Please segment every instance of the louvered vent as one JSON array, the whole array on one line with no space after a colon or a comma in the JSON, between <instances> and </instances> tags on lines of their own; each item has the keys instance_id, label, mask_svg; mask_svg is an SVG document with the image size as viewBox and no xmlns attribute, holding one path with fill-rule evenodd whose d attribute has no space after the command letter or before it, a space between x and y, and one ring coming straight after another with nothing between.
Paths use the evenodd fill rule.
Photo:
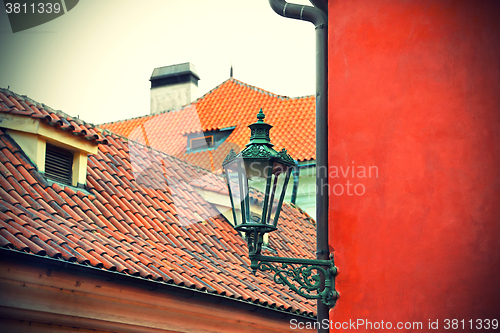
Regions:
<instances>
[{"instance_id":1,"label":"louvered vent","mask_svg":"<svg viewBox=\"0 0 500 333\"><path fill-rule=\"evenodd\" d=\"M55 146L48 144L46 146L45 173L45 175L48 179L72 186L72 177L73 155L71 151Z\"/></svg>"}]
</instances>

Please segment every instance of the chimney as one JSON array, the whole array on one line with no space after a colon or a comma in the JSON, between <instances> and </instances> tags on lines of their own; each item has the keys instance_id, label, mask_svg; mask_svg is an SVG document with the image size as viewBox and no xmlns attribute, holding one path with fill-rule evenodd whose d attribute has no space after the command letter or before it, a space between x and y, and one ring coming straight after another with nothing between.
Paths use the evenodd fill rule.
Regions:
<instances>
[{"instance_id":1,"label":"chimney","mask_svg":"<svg viewBox=\"0 0 500 333\"><path fill-rule=\"evenodd\" d=\"M190 103L198 97L198 80L200 79L193 64L185 63L155 68L150 78L151 84L151 101L150 114L157 114L161 112L175 110L183 106Z\"/></svg>"}]
</instances>

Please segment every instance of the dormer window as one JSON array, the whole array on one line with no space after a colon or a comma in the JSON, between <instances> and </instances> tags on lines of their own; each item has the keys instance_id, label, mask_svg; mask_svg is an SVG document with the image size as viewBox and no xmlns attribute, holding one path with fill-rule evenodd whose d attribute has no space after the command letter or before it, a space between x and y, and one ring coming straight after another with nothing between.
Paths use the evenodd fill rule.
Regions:
<instances>
[{"instance_id":1,"label":"dormer window","mask_svg":"<svg viewBox=\"0 0 500 333\"><path fill-rule=\"evenodd\" d=\"M189 144L190 142L190 149L193 150L209 148L212 148L214 145L214 139L213 135L208 135L202 137L190 139Z\"/></svg>"},{"instance_id":2,"label":"dormer window","mask_svg":"<svg viewBox=\"0 0 500 333\"><path fill-rule=\"evenodd\" d=\"M210 131L193 133L187 134L187 152L197 152L211 149L215 149L227 139L234 129L236 127L229 127L221 129L212 131Z\"/></svg>"},{"instance_id":3,"label":"dormer window","mask_svg":"<svg viewBox=\"0 0 500 333\"><path fill-rule=\"evenodd\" d=\"M61 183L67 185L72 185L72 181L73 165L74 156L73 152L47 143L46 145L45 164L45 176L50 180Z\"/></svg>"},{"instance_id":4,"label":"dormer window","mask_svg":"<svg viewBox=\"0 0 500 333\"><path fill-rule=\"evenodd\" d=\"M95 154L99 151L96 141L81 138L68 131L59 130L56 128L39 120L24 116L0 113L0 125L5 129L7 134L14 140L37 169L39 173L45 176L49 182L56 182L62 185L71 186L77 188L85 188L87 172L87 158L88 154Z\"/></svg>"}]
</instances>

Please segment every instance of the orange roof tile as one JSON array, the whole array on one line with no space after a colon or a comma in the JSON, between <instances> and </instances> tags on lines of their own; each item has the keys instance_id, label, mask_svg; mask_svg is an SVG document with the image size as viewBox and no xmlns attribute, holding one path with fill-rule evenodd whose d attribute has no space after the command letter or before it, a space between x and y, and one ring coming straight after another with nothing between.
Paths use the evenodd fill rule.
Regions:
<instances>
[{"instance_id":1,"label":"orange roof tile","mask_svg":"<svg viewBox=\"0 0 500 333\"><path fill-rule=\"evenodd\" d=\"M209 170L219 170L223 160L230 150L240 151L248 142L250 131L247 126L255 121L255 117L259 109L263 108L266 118L266 122L273 125L270 138L278 151L285 147L291 156L298 161L315 160L315 96L292 98L276 95L232 78L230 78L191 104L178 110L100 125L100 127L142 143L180 159ZM187 142L186 134L199 132L225 129L235 127L231 134L217 149L198 152L186 152Z\"/></svg>"},{"instance_id":2,"label":"orange roof tile","mask_svg":"<svg viewBox=\"0 0 500 333\"><path fill-rule=\"evenodd\" d=\"M97 132L98 140L109 145L99 144L98 154L89 156L86 191L63 188L56 183L49 183L5 132L0 129L0 238L0 247L54 258L169 284L180 285L269 307L307 315L315 315L315 301L304 299L292 293L285 287L274 283L272 277L264 271L251 275L247 244L222 215L199 195L193 186L209 188L224 193L225 184L222 178L157 150L83 123L83 128ZM280 256L313 258L315 247L315 222L293 206L284 203L280 228L270 236L270 245ZM17 107L36 104L3 89L0 95L2 112L15 113ZM52 119L60 116L44 106L43 112ZM34 110L23 114L29 117L40 118ZM71 123L76 120L64 116ZM54 130L66 129L56 126ZM237 84L229 80L230 85Z\"/></svg>"}]
</instances>

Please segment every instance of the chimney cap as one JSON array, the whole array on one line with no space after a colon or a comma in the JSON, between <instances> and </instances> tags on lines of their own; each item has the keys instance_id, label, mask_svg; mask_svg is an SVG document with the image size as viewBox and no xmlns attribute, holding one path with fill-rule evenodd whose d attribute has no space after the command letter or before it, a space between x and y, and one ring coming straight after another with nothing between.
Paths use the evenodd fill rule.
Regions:
<instances>
[{"instance_id":1,"label":"chimney cap","mask_svg":"<svg viewBox=\"0 0 500 333\"><path fill-rule=\"evenodd\" d=\"M175 77L183 75L187 75L192 74L198 81L200 78L197 73L194 65L189 62L185 63L177 64L166 66L155 68L151 76L150 81L162 79L171 77Z\"/></svg>"}]
</instances>

